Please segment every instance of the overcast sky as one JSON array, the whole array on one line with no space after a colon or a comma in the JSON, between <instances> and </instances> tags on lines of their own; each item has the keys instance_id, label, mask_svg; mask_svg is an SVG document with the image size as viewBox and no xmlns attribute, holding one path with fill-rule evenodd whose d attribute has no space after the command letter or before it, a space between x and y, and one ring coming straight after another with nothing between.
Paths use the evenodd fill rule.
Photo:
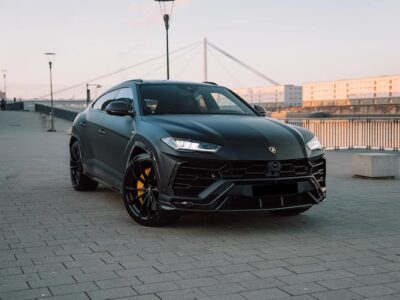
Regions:
<instances>
[{"instance_id":1,"label":"overcast sky","mask_svg":"<svg viewBox=\"0 0 400 300\"><path fill-rule=\"evenodd\" d=\"M398 21L400 13L400 1L395 0L189 0L176 0L170 28L170 50L185 46L207 37L211 42L282 84L300 84L305 82L400 73L400 27ZM28 98L39 97L48 93L48 67L44 52L57 52L54 64L54 77L55 91L163 54L165 50L165 33L158 3L151 0L0 0L0 69L7 69L7 97ZM245 70L216 52L209 51L209 80L234 88L270 85L266 81ZM172 79L202 81L201 49L200 45L172 56L171 71ZM164 58L149 63L94 82L104 85L102 90L127 79L140 78L147 74L149 79L165 79ZM82 86L59 94L54 98L84 98L86 87Z\"/></svg>"}]
</instances>

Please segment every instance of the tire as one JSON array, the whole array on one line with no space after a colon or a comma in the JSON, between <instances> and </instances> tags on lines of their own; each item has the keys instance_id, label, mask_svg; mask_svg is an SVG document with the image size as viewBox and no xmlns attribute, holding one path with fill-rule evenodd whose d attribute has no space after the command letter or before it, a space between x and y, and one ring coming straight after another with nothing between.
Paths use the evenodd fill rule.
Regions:
<instances>
[{"instance_id":1,"label":"tire","mask_svg":"<svg viewBox=\"0 0 400 300\"><path fill-rule=\"evenodd\" d=\"M71 183L74 189L78 191L90 191L94 190L98 187L98 183L87 176L83 172L82 157L81 150L79 142L75 140L70 147L70 173Z\"/></svg>"},{"instance_id":2,"label":"tire","mask_svg":"<svg viewBox=\"0 0 400 300\"><path fill-rule=\"evenodd\" d=\"M124 204L130 216L138 223L143 226L156 227L167 225L172 223L179 219L179 215L171 213L163 212L158 210L158 190L159 186L157 182L157 166L148 153L138 154L135 158L134 157L125 172L123 186L123 198Z\"/></svg>"},{"instance_id":3,"label":"tire","mask_svg":"<svg viewBox=\"0 0 400 300\"><path fill-rule=\"evenodd\" d=\"M305 212L311 208L313 206L306 206L308 207L294 208L286 209L271 211L271 214L281 216L292 216L300 214Z\"/></svg>"}]
</instances>

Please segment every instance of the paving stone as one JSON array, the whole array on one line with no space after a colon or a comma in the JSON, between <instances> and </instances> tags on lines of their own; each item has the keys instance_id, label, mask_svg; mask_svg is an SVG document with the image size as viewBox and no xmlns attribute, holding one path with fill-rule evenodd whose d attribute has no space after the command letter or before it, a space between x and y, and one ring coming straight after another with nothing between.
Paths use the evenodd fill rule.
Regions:
<instances>
[{"instance_id":1,"label":"paving stone","mask_svg":"<svg viewBox=\"0 0 400 300\"><path fill-rule=\"evenodd\" d=\"M215 279L222 283L244 282L245 282L253 280L257 280L257 277L249 272L239 272L241 273L236 273L221 275L215 276Z\"/></svg>"},{"instance_id":2,"label":"paving stone","mask_svg":"<svg viewBox=\"0 0 400 300\"><path fill-rule=\"evenodd\" d=\"M28 299L39 298L52 296L48 288L39 288L37 289L31 289L19 291L4 292L0 292L0 299L20 299L18 300Z\"/></svg>"},{"instance_id":3,"label":"paving stone","mask_svg":"<svg viewBox=\"0 0 400 300\"><path fill-rule=\"evenodd\" d=\"M236 283L232 283L230 284L220 284L211 286L203 287L201 289L206 295L210 295L211 296L216 295L231 294L240 292L245 290L245 288L240 285Z\"/></svg>"},{"instance_id":4,"label":"paving stone","mask_svg":"<svg viewBox=\"0 0 400 300\"><path fill-rule=\"evenodd\" d=\"M301 283L303 284L298 284L286 286L282 286L279 288L291 295L296 295L309 294L324 291L328 290L326 288L316 283Z\"/></svg>"},{"instance_id":5,"label":"paving stone","mask_svg":"<svg viewBox=\"0 0 400 300\"><path fill-rule=\"evenodd\" d=\"M128 287L122 287L120 288L106 289L102 290L89 292L87 293L91 299L101 300L104 299L112 299L124 297L132 296L136 295L135 291L132 288Z\"/></svg>"},{"instance_id":6,"label":"paving stone","mask_svg":"<svg viewBox=\"0 0 400 300\"><path fill-rule=\"evenodd\" d=\"M351 291L362 296L367 297L374 297L387 295L397 293L392 289L383 285L374 285L372 286L360 287L351 289Z\"/></svg>"},{"instance_id":7,"label":"paving stone","mask_svg":"<svg viewBox=\"0 0 400 300\"><path fill-rule=\"evenodd\" d=\"M336 290L334 291L329 291L312 294L312 296L318 299L323 300L337 300L335 299L345 300L362 299L363 297L350 291L346 290Z\"/></svg>"},{"instance_id":8,"label":"paving stone","mask_svg":"<svg viewBox=\"0 0 400 300\"><path fill-rule=\"evenodd\" d=\"M266 278L262 279L259 279L248 281L241 282L240 284L245 287L249 290L266 289L274 287L278 287L284 285L284 283L283 282L278 280L279 279L271 278Z\"/></svg>"},{"instance_id":9,"label":"paving stone","mask_svg":"<svg viewBox=\"0 0 400 300\"><path fill-rule=\"evenodd\" d=\"M78 293L76 294L72 294L56 296L51 297L39 298L37 299L55 300L89 300L89 297L84 293Z\"/></svg>"},{"instance_id":10,"label":"paving stone","mask_svg":"<svg viewBox=\"0 0 400 300\"><path fill-rule=\"evenodd\" d=\"M257 300L272 299L281 298L289 296L288 294L281 290L277 288L269 288L271 289L266 289L248 292L243 293L240 295L243 295L246 299L253 300Z\"/></svg>"},{"instance_id":11,"label":"paving stone","mask_svg":"<svg viewBox=\"0 0 400 300\"><path fill-rule=\"evenodd\" d=\"M328 280L322 281L318 281L318 285L319 284L327 288L332 290L341 289L352 288L357 287L365 285L364 284L358 281L351 278L339 278L337 279Z\"/></svg>"},{"instance_id":12,"label":"paving stone","mask_svg":"<svg viewBox=\"0 0 400 300\"><path fill-rule=\"evenodd\" d=\"M30 280L29 279L28 283L31 288L48 287L54 286L57 285L63 285L68 284L75 283L74 279L70 276L65 276L63 277L58 277L50 279Z\"/></svg>"},{"instance_id":13,"label":"paving stone","mask_svg":"<svg viewBox=\"0 0 400 300\"><path fill-rule=\"evenodd\" d=\"M178 280L182 279L181 276L180 276L176 273L170 272L172 273L164 273L154 274L148 275L138 276L139 280L146 284L151 283L161 282Z\"/></svg>"},{"instance_id":14,"label":"paving stone","mask_svg":"<svg viewBox=\"0 0 400 300\"><path fill-rule=\"evenodd\" d=\"M286 269L282 268L276 268L272 269L268 269L256 271L250 272L260 278L272 277L276 277L294 274L294 273Z\"/></svg>"},{"instance_id":15,"label":"paving stone","mask_svg":"<svg viewBox=\"0 0 400 300\"><path fill-rule=\"evenodd\" d=\"M133 288L140 294L160 293L162 292L174 290L179 290L179 286L171 282L163 282L159 283L148 284L144 285L136 286Z\"/></svg>"},{"instance_id":16,"label":"paving stone","mask_svg":"<svg viewBox=\"0 0 400 300\"><path fill-rule=\"evenodd\" d=\"M77 282L81 282L98 281L102 280L118 278L118 276L116 273L112 272L96 272L98 273L94 273L78 275L74 276Z\"/></svg>"},{"instance_id":17,"label":"paving stone","mask_svg":"<svg viewBox=\"0 0 400 300\"><path fill-rule=\"evenodd\" d=\"M136 268L119 271L116 271L117 274L122 277L129 277L142 275L155 274L159 273L155 268L151 267L147 267L143 268Z\"/></svg>"},{"instance_id":18,"label":"paving stone","mask_svg":"<svg viewBox=\"0 0 400 300\"><path fill-rule=\"evenodd\" d=\"M61 285L50 287L50 289L53 295L64 295L74 293L86 292L91 291L98 290L98 289L94 283L90 282L86 283L77 283L73 284Z\"/></svg>"},{"instance_id":19,"label":"paving stone","mask_svg":"<svg viewBox=\"0 0 400 300\"><path fill-rule=\"evenodd\" d=\"M97 286L101 289L106 289L118 287L131 286L142 285L143 283L139 281L136 277L123 277L125 278L120 278L112 279L97 281L95 282Z\"/></svg>"},{"instance_id":20,"label":"paving stone","mask_svg":"<svg viewBox=\"0 0 400 300\"><path fill-rule=\"evenodd\" d=\"M176 280L176 284L178 284L181 288L185 288L187 289L200 287L214 285L220 284L218 283L220 282L215 279L208 277L201 277L199 278L188 279L177 281Z\"/></svg>"},{"instance_id":21,"label":"paving stone","mask_svg":"<svg viewBox=\"0 0 400 300\"><path fill-rule=\"evenodd\" d=\"M198 299L203 297L206 296L204 293L197 289L185 289L181 290L158 293L157 296L164 300L169 300Z\"/></svg>"},{"instance_id":22,"label":"paving stone","mask_svg":"<svg viewBox=\"0 0 400 300\"><path fill-rule=\"evenodd\" d=\"M284 268L295 273L300 274L307 273L318 272L327 270L327 269L317 264L304 264L300 265L292 266L287 266Z\"/></svg>"},{"instance_id":23,"label":"paving stone","mask_svg":"<svg viewBox=\"0 0 400 300\"><path fill-rule=\"evenodd\" d=\"M176 272L183 278L189 279L190 278L194 278L210 276L221 274L218 271L212 268L196 268L198 269L194 269L185 271Z\"/></svg>"}]
</instances>

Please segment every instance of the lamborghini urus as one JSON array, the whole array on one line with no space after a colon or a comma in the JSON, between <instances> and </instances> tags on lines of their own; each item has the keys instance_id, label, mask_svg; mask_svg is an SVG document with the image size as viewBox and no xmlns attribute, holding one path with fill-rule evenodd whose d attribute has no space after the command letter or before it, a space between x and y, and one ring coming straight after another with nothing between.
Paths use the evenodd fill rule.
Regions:
<instances>
[{"instance_id":1,"label":"lamborghini urus","mask_svg":"<svg viewBox=\"0 0 400 300\"><path fill-rule=\"evenodd\" d=\"M170 223L183 214L194 212L270 211L278 215L295 215L306 211L312 206L326 200L326 165L324 149L315 135L302 127L290 126L276 120L264 117L265 111L259 106L251 106L229 89L213 83L192 83L188 82L131 80L111 88L79 114L74 121L70 142L70 173L73 188L79 191L92 190L102 183L121 193L128 213L138 223L148 226L158 226Z\"/></svg>"}]
</instances>

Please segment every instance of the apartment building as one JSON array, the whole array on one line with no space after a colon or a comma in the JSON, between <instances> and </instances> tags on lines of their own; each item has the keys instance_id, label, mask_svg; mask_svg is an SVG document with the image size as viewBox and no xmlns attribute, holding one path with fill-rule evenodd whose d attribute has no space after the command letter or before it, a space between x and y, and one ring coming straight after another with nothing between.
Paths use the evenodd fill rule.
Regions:
<instances>
[{"instance_id":1,"label":"apartment building","mask_svg":"<svg viewBox=\"0 0 400 300\"><path fill-rule=\"evenodd\" d=\"M235 89L234 92L236 93L248 102L252 104L260 104L275 103L280 104L286 106L301 106L302 102L302 87L293 85L276 85L278 86L259 87L249 88Z\"/></svg>"},{"instance_id":2,"label":"apartment building","mask_svg":"<svg viewBox=\"0 0 400 300\"><path fill-rule=\"evenodd\" d=\"M303 85L303 101L306 106L308 102L330 101L334 102L346 100L367 100L381 98L387 98L400 97L400 75L394 75L392 76L383 76L363 78L353 79L347 80L347 79L331 81L311 83L307 83Z\"/></svg>"}]
</instances>

